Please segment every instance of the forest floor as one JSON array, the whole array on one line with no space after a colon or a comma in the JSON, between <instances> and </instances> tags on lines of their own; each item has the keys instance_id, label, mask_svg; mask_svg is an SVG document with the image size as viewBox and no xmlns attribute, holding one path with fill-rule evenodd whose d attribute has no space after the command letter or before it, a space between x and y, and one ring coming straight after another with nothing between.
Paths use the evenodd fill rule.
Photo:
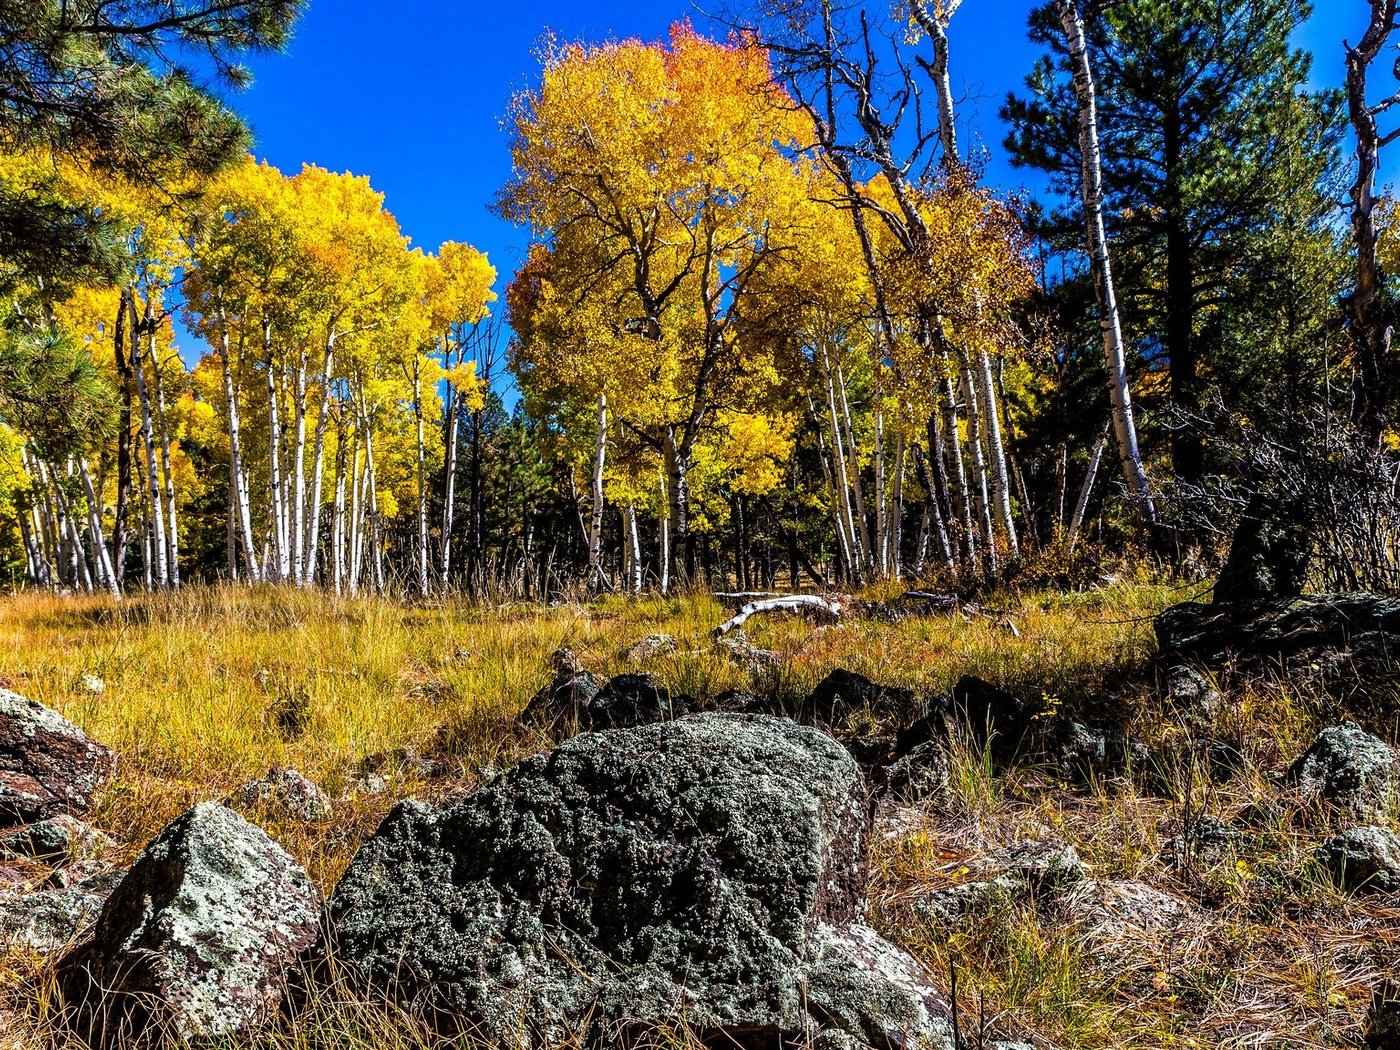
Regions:
<instances>
[{"instance_id":1,"label":"forest floor","mask_svg":"<svg viewBox=\"0 0 1400 1050\"><path fill-rule=\"evenodd\" d=\"M798 617L758 617L748 625L751 642L778 652L781 666L757 679L712 646L709 631L729 614L710 596L543 606L402 605L376 599L334 599L318 592L208 588L123 602L23 594L0 603L0 684L57 709L122 757L119 775L101 794L92 822L118 839L124 864L164 825L194 802L220 798L274 766L293 765L337 800L324 822L260 819L327 891L395 800L463 792L552 741L518 725L514 716L550 676L549 653L566 645L596 674L647 670L676 693L702 697L738 687L795 703L839 666L926 696L946 691L966 673L1069 709L1112 704L1142 742L1167 753L1185 732L1162 712L1154 670L1153 615L1193 593L1176 585L1114 583L1090 591L1025 593L986 599L995 615L924 615L893 622L855 619L822 628ZM1142 775L1076 787L1031 766L998 771L974 747L953 748L951 798L933 807L884 807L873 840L871 903L876 927L917 956L942 988L955 972L964 1031L1031 1032L1037 1045L1068 1047L1353 1046L1374 987L1400 958L1400 914L1391 898L1346 897L1330 887L1309 860L1320 833L1284 820L1237 836L1212 856L1173 857L1172 838L1203 812L1232 823L1246 805L1277 796L1277 776L1321 728L1342 718L1336 702L1288 683L1258 682L1234 696L1226 729L1246 759L1228 783L1214 785L1190 762ZM1194 924L1163 937L1094 935L1038 914L1035 900L1021 900L961 928L935 922L917 904L925 893L964 878L969 860L1019 839L1049 836L1070 841L1096 880L1139 880L1184 902ZM412 1047L424 1038L410 1023L363 1004L339 1004L327 1017L266 1036L269 1047ZM0 1042L40 1046L47 1012L43 964L13 952L0 958L0 1006L15 1010ZM355 791L355 772L364 756L407 747L448 766L448 775L429 780L411 767L386 767L387 793ZM635 664L620 654L656 631L675 636L676 651Z\"/></svg>"}]
</instances>

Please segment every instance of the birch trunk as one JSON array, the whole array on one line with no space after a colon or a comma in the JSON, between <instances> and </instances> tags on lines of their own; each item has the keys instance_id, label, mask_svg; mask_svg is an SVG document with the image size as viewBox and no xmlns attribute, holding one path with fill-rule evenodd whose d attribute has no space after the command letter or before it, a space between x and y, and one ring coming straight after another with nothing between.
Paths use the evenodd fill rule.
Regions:
<instances>
[{"instance_id":1,"label":"birch trunk","mask_svg":"<svg viewBox=\"0 0 1400 1050\"><path fill-rule=\"evenodd\" d=\"M419 597L426 599L429 595L430 570L428 548L426 459L422 402L420 359L416 354L413 360L412 381L413 407L415 423L417 496L416 523Z\"/></svg>"},{"instance_id":2,"label":"birch trunk","mask_svg":"<svg viewBox=\"0 0 1400 1050\"><path fill-rule=\"evenodd\" d=\"M308 512L309 518L305 568L302 583L308 586L314 581L317 549L320 541L326 427L329 413L331 388L336 342L336 334L332 331L327 337L319 380L321 392L314 441L312 494Z\"/></svg>"},{"instance_id":3,"label":"birch trunk","mask_svg":"<svg viewBox=\"0 0 1400 1050\"><path fill-rule=\"evenodd\" d=\"M238 406L238 391L234 382L230 351L230 342L226 318L220 308L220 355L230 443L230 481L238 523L239 537L243 546L247 576L250 582L257 583L261 578L252 531L248 486L241 451L240 416Z\"/></svg>"},{"instance_id":4,"label":"birch trunk","mask_svg":"<svg viewBox=\"0 0 1400 1050\"><path fill-rule=\"evenodd\" d=\"M1012 511L1011 491L1006 450L1003 439L998 399L996 393L991 361L985 349L979 349L977 355L978 379L986 426L987 454L991 468L992 492L997 513L1012 555L1020 554L1020 546Z\"/></svg>"},{"instance_id":5,"label":"birch trunk","mask_svg":"<svg viewBox=\"0 0 1400 1050\"><path fill-rule=\"evenodd\" d=\"M1102 457L1108 441L1111 423L1106 423L1102 433L1096 442L1090 456L1086 474L1069 527L1068 531L1070 551L1074 549L1081 530Z\"/></svg>"},{"instance_id":6,"label":"birch trunk","mask_svg":"<svg viewBox=\"0 0 1400 1050\"><path fill-rule=\"evenodd\" d=\"M171 459L171 443L161 370L157 351L155 331L148 334L150 342L150 354L156 395L155 399L160 436L161 467L166 505L165 515L167 560L170 585L177 590L180 586L179 555L180 550L177 509Z\"/></svg>"},{"instance_id":7,"label":"birch trunk","mask_svg":"<svg viewBox=\"0 0 1400 1050\"><path fill-rule=\"evenodd\" d=\"M643 566L637 512L634 504L629 502L626 509L626 528L629 557L628 583L630 594L640 595L643 587Z\"/></svg>"},{"instance_id":8,"label":"birch trunk","mask_svg":"<svg viewBox=\"0 0 1400 1050\"><path fill-rule=\"evenodd\" d=\"M101 505L86 462L79 457L79 470L83 483L88 506L89 526L99 576L103 584L117 601L121 599L121 590L105 543L101 521Z\"/></svg>"},{"instance_id":9,"label":"birch trunk","mask_svg":"<svg viewBox=\"0 0 1400 1050\"><path fill-rule=\"evenodd\" d=\"M277 387L270 321L264 321L262 330L264 363L269 407L269 494L274 551L275 567L270 575L279 582L286 580L289 569L286 545L286 510L283 501L284 488L281 467L280 449L282 441L279 406L279 393Z\"/></svg>"},{"instance_id":10,"label":"birch trunk","mask_svg":"<svg viewBox=\"0 0 1400 1050\"><path fill-rule=\"evenodd\" d=\"M606 395L600 394L598 400L595 446L591 483L591 515L588 534L588 588L592 593L605 588L607 581L602 562L602 532L604 509L604 479L608 426L608 409Z\"/></svg>"},{"instance_id":11,"label":"birch trunk","mask_svg":"<svg viewBox=\"0 0 1400 1050\"><path fill-rule=\"evenodd\" d=\"M156 456L150 397L144 374L145 370L144 356L141 351L140 333L133 308L131 315L131 365L138 397L140 414L140 432L145 454L145 474L147 501L147 521L150 532L150 550L148 558L148 573L162 590L169 586L168 564L164 518ZM154 324L152 309L148 300L140 327L149 331Z\"/></svg>"},{"instance_id":12,"label":"birch trunk","mask_svg":"<svg viewBox=\"0 0 1400 1050\"><path fill-rule=\"evenodd\" d=\"M1138 444L1126 366L1126 355L1103 214L1102 173L1095 88L1081 16L1074 0L1056 0L1056 8L1066 37L1079 107L1079 141L1081 153L1081 187L1087 238L1101 328L1109 372L1109 390L1113 413L1113 425L1122 475L1141 518L1149 528L1155 525L1156 511Z\"/></svg>"},{"instance_id":13,"label":"birch trunk","mask_svg":"<svg viewBox=\"0 0 1400 1050\"><path fill-rule=\"evenodd\" d=\"M986 465L983 453L982 418L971 368L965 351L959 349L960 381L966 407L968 431L967 444L971 463L973 495L989 572L995 576L999 568L999 552L992 520L988 490Z\"/></svg>"},{"instance_id":14,"label":"birch trunk","mask_svg":"<svg viewBox=\"0 0 1400 1050\"><path fill-rule=\"evenodd\" d=\"M307 432L307 377L306 354L304 347L297 353L297 364L291 378L294 418L294 439L292 477L290 483L290 507L288 524L290 553L290 579L300 586L305 580L306 538L307 514L306 499L305 451Z\"/></svg>"},{"instance_id":15,"label":"birch trunk","mask_svg":"<svg viewBox=\"0 0 1400 1050\"><path fill-rule=\"evenodd\" d=\"M441 526L439 583L441 591L445 594L449 587L455 506L455 489L460 410L460 398L454 386L450 381L447 385L447 418L445 430L445 455L443 485L443 502ZM444 334L444 370L450 372L452 365L451 334Z\"/></svg>"}]
</instances>

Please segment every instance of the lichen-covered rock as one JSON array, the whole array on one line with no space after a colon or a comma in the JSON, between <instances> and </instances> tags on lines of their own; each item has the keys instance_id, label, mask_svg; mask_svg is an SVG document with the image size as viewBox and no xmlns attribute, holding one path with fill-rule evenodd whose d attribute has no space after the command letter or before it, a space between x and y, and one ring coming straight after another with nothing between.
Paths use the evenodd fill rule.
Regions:
<instances>
[{"instance_id":1,"label":"lichen-covered rock","mask_svg":"<svg viewBox=\"0 0 1400 1050\"><path fill-rule=\"evenodd\" d=\"M674 652L678 646L676 640L672 635L665 633L656 633L648 635L626 649L622 654L625 659L634 663L654 659Z\"/></svg>"},{"instance_id":2,"label":"lichen-covered rock","mask_svg":"<svg viewBox=\"0 0 1400 1050\"><path fill-rule=\"evenodd\" d=\"M879 793L904 803L915 803L946 800L949 792L949 774L947 760L942 747L937 741L921 743L893 762L878 769L873 778L875 787Z\"/></svg>"},{"instance_id":3,"label":"lichen-covered rock","mask_svg":"<svg viewBox=\"0 0 1400 1050\"><path fill-rule=\"evenodd\" d=\"M839 727L848 723L854 718L870 717L880 721L900 720L919 712L912 692L903 688L879 684L858 673L839 668L829 673L813 690L804 706L803 714L822 726Z\"/></svg>"},{"instance_id":4,"label":"lichen-covered rock","mask_svg":"<svg viewBox=\"0 0 1400 1050\"><path fill-rule=\"evenodd\" d=\"M1186 602L1160 612L1153 625L1164 662L1193 664L1243 675L1282 670L1291 675L1320 676L1324 681L1353 683L1359 680L1395 678L1395 653L1400 652L1400 598L1361 593L1307 595L1279 601L1220 605Z\"/></svg>"},{"instance_id":5,"label":"lichen-covered rock","mask_svg":"<svg viewBox=\"0 0 1400 1050\"><path fill-rule=\"evenodd\" d=\"M89 739L79 728L53 710L7 690L0 690L0 826L35 822L63 812L82 813L90 808L94 793L108 780L115 764L113 752Z\"/></svg>"},{"instance_id":6,"label":"lichen-covered rock","mask_svg":"<svg viewBox=\"0 0 1400 1050\"><path fill-rule=\"evenodd\" d=\"M1382 827L1366 826L1347 829L1322 845L1315 854L1318 863L1343 890L1371 893L1392 893L1400 890L1400 839L1392 832Z\"/></svg>"},{"instance_id":7,"label":"lichen-covered rock","mask_svg":"<svg viewBox=\"0 0 1400 1050\"><path fill-rule=\"evenodd\" d=\"M1118 776L1150 765L1151 756L1146 747L1115 730L1086 726L1067 718L1055 717L1032 731L1032 738L1038 740L1041 751L1050 764L1064 776L1076 782L1088 783L1100 778Z\"/></svg>"},{"instance_id":8,"label":"lichen-covered rock","mask_svg":"<svg viewBox=\"0 0 1400 1050\"><path fill-rule=\"evenodd\" d=\"M1208 724L1216 720L1224 705L1224 699L1220 691L1197 670L1187 664L1173 663L1166 668L1163 677L1163 698L1167 707L1181 718L1189 722Z\"/></svg>"},{"instance_id":9,"label":"lichen-covered rock","mask_svg":"<svg viewBox=\"0 0 1400 1050\"><path fill-rule=\"evenodd\" d=\"M99 830L69 814L59 815L0 834L0 858L26 857L47 862L78 860L99 856L113 845L111 838Z\"/></svg>"},{"instance_id":10,"label":"lichen-covered rock","mask_svg":"<svg viewBox=\"0 0 1400 1050\"><path fill-rule=\"evenodd\" d=\"M1035 901L1048 904L1061 895L1090 880L1074 846L1062 840L1051 838L1040 840L1022 840L980 856L969 858L958 866L954 882L925 891L913 902L916 910L950 928L956 928L1019 902Z\"/></svg>"},{"instance_id":11,"label":"lichen-covered rock","mask_svg":"<svg viewBox=\"0 0 1400 1050\"><path fill-rule=\"evenodd\" d=\"M1366 1019L1364 1029L1364 1045L1367 1050L1400 1050L1400 980L1392 978L1382 981L1375 991Z\"/></svg>"},{"instance_id":12,"label":"lichen-covered rock","mask_svg":"<svg viewBox=\"0 0 1400 1050\"><path fill-rule=\"evenodd\" d=\"M332 805L328 796L319 786L297 770L289 767L272 767L264 777L246 783L231 794L225 804L240 810L253 809L269 810L293 819L307 821L322 821L330 816Z\"/></svg>"},{"instance_id":13,"label":"lichen-covered rock","mask_svg":"<svg viewBox=\"0 0 1400 1050\"><path fill-rule=\"evenodd\" d=\"M1307 799L1325 801L1363 818L1381 814L1392 802L1400 785L1400 758L1391 747L1350 721L1325 730L1288 770L1287 781Z\"/></svg>"},{"instance_id":14,"label":"lichen-covered rock","mask_svg":"<svg viewBox=\"0 0 1400 1050\"><path fill-rule=\"evenodd\" d=\"M1039 699L1028 701L976 676L967 675L961 678L954 687L950 709L950 718L954 724L965 729L979 746L989 745L993 756L1000 760L1009 760L1019 756L1034 744L1037 734L1036 717L1044 708Z\"/></svg>"},{"instance_id":15,"label":"lichen-covered rock","mask_svg":"<svg viewBox=\"0 0 1400 1050\"><path fill-rule=\"evenodd\" d=\"M626 728L670 720L689 713L686 701L678 697L673 698L667 687L645 674L623 674L610 679L587 705L587 716L584 727L591 730L614 728Z\"/></svg>"},{"instance_id":16,"label":"lichen-covered rock","mask_svg":"<svg viewBox=\"0 0 1400 1050\"><path fill-rule=\"evenodd\" d=\"M746 1045L788 1037L807 1039L823 1027L862 1043L952 1048L947 1009L910 960L864 926L868 821L863 779L851 757L828 737L779 718L717 714L578 737L507 772L474 795L436 809L414 801L400 804L359 852L333 895L324 949L368 983L451 1027L476 1025L504 1046L557 1039L592 1022L662 1023L681 1017L699 1034L732 1035Z\"/></svg>"},{"instance_id":17,"label":"lichen-covered rock","mask_svg":"<svg viewBox=\"0 0 1400 1050\"><path fill-rule=\"evenodd\" d=\"M1244 834L1220 818L1212 815L1202 815L1188 822L1180 834L1171 837L1163 845L1163 855L1169 865L1175 867L1184 867L1196 863L1216 863L1228 856L1244 839Z\"/></svg>"},{"instance_id":18,"label":"lichen-covered rock","mask_svg":"<svg viewBox=\"0 0 1400 1050\"><path fill-rule=\"evenodd\" d=\"M1132 948L1135 936L1168 934L1199 918L1199 911L1186 901L1137 880L1085 880L1057 899L1055 914L1073 925L1084 937L1098 948L1106 946Z\"/></svg>"},{"instance_id":19,"label":"lichen-covered rock","mask_svg":"<svg viewBox=\"0 0 1400 1050\"><path fill-rule=\"evenodd\" d=\"M107 901L90 937L59 963L58 979L73 1025L93 1044L115 1045L153 1027L171 1030L180 1040L213 1040L244 1034L271 1017L282 998L286 969L316 938L320 909L316 893L302 867L268 835L225 806L206 802L186 811L149 844Z\"/></svg>"},{"instance_id":20,"label":"lichen-covered rock","mask_svg":"<svg viewBox=\"0 0 1400 1050\"><path fill-rule=\"evenodd\" d=\"M576 666L578 661L574 658L557 669L554 679L534 695L520 714L520 721L554 734L568 735L586 724L588 706L603 686L591 673Z\"/></svg>"},{"instance_id":21,"label":"lichen-covered rock","mask_svg":"<svg viewBox=\"0 0 1400 1050\"><path fill-rule=\"evenodd\" d=\"M44 954L53 953L69 944L96 919L105 902L106 894L79 886L44 889L0 900L0 944L23 947Z\"/></svg>"},{"instance_id":22,"label":"lichen-covered rock","mask_svg":"<svg viewBox=\"0 0 1400 1050\"><path fill-rule=\"evenodd\" d=\"M730 634L717 639L714 643L716 650L727 656L751 675L759 675L772 671L781 665L781 658L775 652L752 645L742 629L737 629Z\"/></svg>"}]
</instances>

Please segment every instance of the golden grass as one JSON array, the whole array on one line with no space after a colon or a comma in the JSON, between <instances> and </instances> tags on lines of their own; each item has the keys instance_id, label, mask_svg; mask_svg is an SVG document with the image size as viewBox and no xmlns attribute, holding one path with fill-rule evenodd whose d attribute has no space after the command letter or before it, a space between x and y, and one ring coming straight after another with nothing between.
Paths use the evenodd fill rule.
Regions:
<instances>
[{"instance_id":1,"label":"golden grass","mask_svg":"<svg viewBox=\"0 0 1400 1050\"><path fill-rule=\"evenodd\" d=\"M313 825L255 813L327 890L391 804L405 795L469 791L486 775L550 744L515 724L514 715L548 678L550 651L568 645L595 674L647 669L677 693L704 698L730 687L764 691L794 704L836 666L931 696L969 673L1070 708L1088 706L1133 726L1153 744L1176 749L1187 736L1155 707L1151 616L1186 594L1165 586L1119 583L1096 591L988 597L989 615L915 617L894 624L862 619L823 627L795 618L757 618L748 624L751 641L779 653L782 667L756 680L712 646L709 631L727 612L709 596L538 606L405 605L369 598L339 600L317 592L210 588L126 601L24 594L0 603L0 683L58 709L123 756L119 777L100 797L93 822L119 839L127 861L167 822L194 801L220 798L273 765L293 765L325 787L336 803L331 818ZM964 1031L1034 1032L1049 1045L1092 1048L1335 1046L1353 1037L1376 976L1399 959L1400 918L1372 901L1342 898L1309 867L1319 833L1284 820L1239 841L1224 857L1168 868L1163 847L1188 816L1203 812L1230 817L1243 805L1277 793L1272 775L1305 745L1328 704L1310 693L1262 685L1248 690L1222 730L1243 745L1247 767L1226 785L1213 785L1191 761L1138 772L1133 782L1072 789L1033 767L997 773L975 746L952 749L952 804L886 812L874 839L872 901L879 928L920 958L940 985L957 972ZM1203 920L1190 936L1143 940L1118 953L1024 901L950 937L912 906L921 890L953 880L962 860L1025 836L1068 838L1097 878L1141 879L1196 904ZM329 996L302 1022L279 1027L253 1044L273 1048L416 1048L433 1042L415 1023L385 1006ZM0 957L0 1011L23 1004L4 1037L16 1045L54 1046L40 963L12 955ZM355 767L367 755L410 745L451 762L451 776L431 783L388 769L389 793L371 796L350 789ZM677 650L634 668L620 653L646 633L675 635ZM654 1045L686 1045L685 1033L657 1033ZM1151 778L1167 780L1166 795L1144 789ZM102 679L100 695L84 687L84 674Z\"/></svg>"}]
</instances>

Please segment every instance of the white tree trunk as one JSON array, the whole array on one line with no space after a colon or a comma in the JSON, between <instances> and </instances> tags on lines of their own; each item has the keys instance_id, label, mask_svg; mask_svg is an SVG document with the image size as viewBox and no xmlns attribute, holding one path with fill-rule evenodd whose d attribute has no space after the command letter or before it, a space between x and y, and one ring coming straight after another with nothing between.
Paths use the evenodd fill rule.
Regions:
<instances>
[{"instance_id":1,"label":"white tree trunk","mask_svg":"<svg viewBox=\"0 0 1400 1050\"><path fill-rule=\"evenodd\" d=\"M178 590L180 586L179 555L180 547L175 489L171 464L171 443L162 375L157 351L155 334L153 330L149 335L152 366L155 384L157 417L160 434L161 465L166 505L165 519L166 533L166 547L170 585Z\"/></svg>"},{"instance_id":2,"label":"white tree trunk","mask_svg":"<svg viewBox=\"0 0 1400 1050\"><path fill-rule=\"evenodd\" d=\"M238 537L243 546L246 570L249 581L253 583L259 582L260 578L251 524L251 511L247 480L242 457L238 391L234 383L230 342L226 314L219 306L220 357L230 448L229 481L238 529Z\"/></svg>"},{"instance_id":3,"label":"white tree trunk","mask_svg":"<svg viewBox=\"0 0 1400 1050\"><path fill-rule=\"evenodd\" d=\"M102 508L86 462L80 456L78 463L88 507L89 527L94 548L94 556L97 562L99 580L110 592L116 601L121 599L121 590L111 560L110 553L107 549L102 527Z\"/></svg>"},{"instance_id":4,"label":"white tree trunk","mask_svg":"<svg viewBox=\"0 0 1400 1050\"><path fill-rule=\"evenodd\" d=\"M977 357L978 380L986 425L987 454L991 469L992 493L997 515L1006 536L1009 549L1013 555L1019 554L1020 547L1012 511L1011 488L1008 471L1008 462L1003 438L998 400L996 396L991 361L985 349L979 349Z\"/></svg>"},{"instance_id":5,"label":"white tree trunk","mask_svg":"<svg viewBox=\"0 0 1400 1050\"><path fill-rule=\"evenodd\" d=\"M1126 365L1126 355L1103 215L1102 172L1095 88L1082 21L1075 0L1056 0L1056 8L1066 37L1079 107L1079 135L1081 154L1081 186L1087 238L1101 328L1109 372L1109 389L1121 471L1142 520L1150 527L1155 524L1155 506L1138 445Z\"/></svg>"},{"instance_id":6,"label":"white tree trunk","mask_svg":"<svg viewBox=\"0 0 1400 1050\"><path fill-rule=\"evenodd\" d=\"M312 494L308 510L309 518L307 533L305 566L301 583L308 586L314 581L317 550L320 539L320 532L325 451L325 435L330 403L330 388L332 380L335 353L336 335L333 329L326 339L320 381L320 396L314 441Z\"/></svg>"},{"instance_id":7,"label":"white tree trunk","mask_svg":"<svg viewBox=\"0 0 1400 1050\"><path fill-rule=\"evenodd\" d=\"M276 380L270 320L263 323L263 350L268 398L269 424L269 495L274 552L274 566L268 575L279 582L286 581L289 568L287 544L287 523L281 462L282 431L280 422L279 393Z\"/></svg>"},{"instance_id":8,"label":"white tree trunk","mask_svg":"<svg viewBox=\"0 0 1400 1050\"><path fill-rule=\"evenodd\" d=\"M1102 457L1108 441L1111 423L1106 423L1102 433L1096 442L1090 456L1085 478L1079 494L1069 527L1069 548L1073 550L1079 537Z\"/></svg>"},{"instance_id":9,"label":"white tree trunk","mask_svg":"<svg viewBox=\"0 0 1400 1050\"><path fill-rule=\"evenodd\" d=\"M169 564L166 551L166 534L156 455L150 396L145 377L145 355L142 351L134 306L130 314L132 319L131 366L137 390L140 412L140 432L145 454L147 509L150 531L150 568L156 585L163 589L169 586ZM149 329L154 323L152 307L148 299L144 309L143 324ZM135 292L129 292L134 302Z\"/></svg>"},{"instance_id":10,"label":"white tree trunk","mask_svg":"<svg viewBox=\"0 0 1400 1050\"><path fill-rule=\"evenodd\" d=\"M604 509L604 480L608 427L608 408L606 394L600 394L598 400L596 434L591 483L591 496L592 502L588 536L589 567L588 572L588 588L592 591L602 590L607 585L607 578L602 563L602 532Z\"/></svg>"},{"instance_id":11,"label":"white tree trunk","mask_svg":"<svg viewBox=\"0 0 1400 1050\"><path fill-rule=\"evenodd\" d=\"M455 487L457 467L457 447L459 436L461 399L454 384L449 381L447 385L447 420L445 430L446 441L443 484L443 502L441 526L439 583L442 593L448 592L450 582L451 560L455 509ZM452 367L452 336L449 332L444 334L444 370Z\"/></svg>"}]
</instances>

